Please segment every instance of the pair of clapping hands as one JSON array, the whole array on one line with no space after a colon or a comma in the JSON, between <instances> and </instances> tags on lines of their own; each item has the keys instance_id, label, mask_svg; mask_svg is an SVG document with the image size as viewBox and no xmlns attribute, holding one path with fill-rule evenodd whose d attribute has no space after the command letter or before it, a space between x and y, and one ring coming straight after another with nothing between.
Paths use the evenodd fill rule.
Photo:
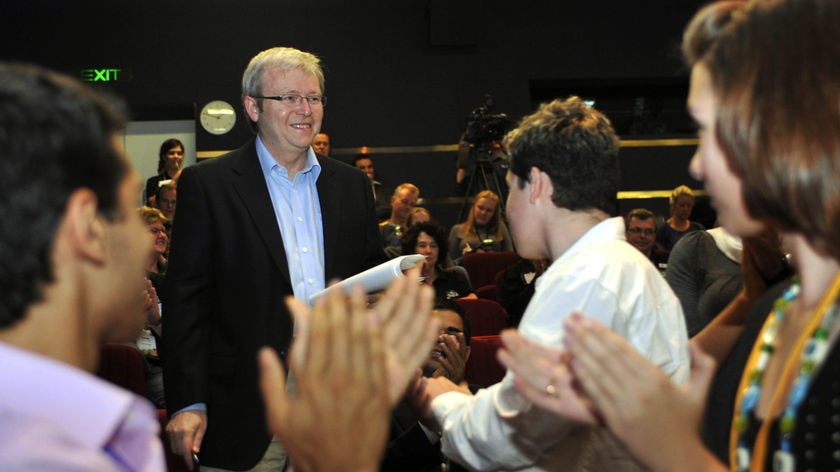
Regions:
<instances>
[{"instance_id":1,"label":"pair of clapping hands","mask_svg":"<svg viewBox=\"0 0 840 472\"><path fill-rule=\"evenodd\" d=\"M591 318L575 313L565 320L565 349L541 345L524 337L517 331L509 330L502 333L504 346L498 353L499 360L515 374L514 383L519 392L537 406L563 417L582 422L607 426L641 462L653 471L688 470L718 470L721 466L703 446L698 434L709 385L715 372L715 363L722 361L738 338L750 305L771 285L791 273L782 253L778 235L771 229L754 237L744 238L741 266L745 288L739 296L745 303L732 303L700 334L689 345L691 360L691 377L685 385L677 386L663 372L634 349L626 340Z\"/></svg>"},{"instance_id":2,"label":"pair of clapping hands","mask_svg":"<svg viewBox=\"0 0 840 472\"><path fill-rule=\"evenodd\" d=\"M391 411L422 363L427 358L438 331L437 323L431 316L434 294L431 287L420 284L418 270L413 268L402 278L397 278L372 306L368 306L367 297L361 287L353 287L348 297L340 290L332 290L310 309L301 301L291 298L287 302L296 324L296 336L289 354L289 367L295 380L294 394L286 392L286 375L275 352L265 347L259 357L262 394L266 404L268 429L282 442L296 471L377 471L386 444Z\"/></svg>"}]
</instances>

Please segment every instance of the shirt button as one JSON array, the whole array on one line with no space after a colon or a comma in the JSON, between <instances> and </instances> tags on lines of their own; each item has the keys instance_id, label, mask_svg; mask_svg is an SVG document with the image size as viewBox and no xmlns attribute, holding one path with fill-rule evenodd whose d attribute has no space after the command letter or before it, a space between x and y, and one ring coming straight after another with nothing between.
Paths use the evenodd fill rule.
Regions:
<instances>
[{"instance_id":1,"label":"shirt button","mask_svg":"<svg viewBox=\"0 0 840 472\"><path fill-rule=\"evenodd\" d=\"M299 216L298 215L297 220L298 222L302 222L303 220L303 218Z\"/></svg>"},{"instance_id":2,"label":"shirt button","mask_svg":"<svg viewBox=\"0 0 840 472\"><path fill-rule=\"evenodd\" d=\"M302 247L301 250L304 253L308 253L308 248L306 247Z\"/></svg>"},{"instance_id":3,"label":"shirt button","mask_svg":"<svg viewBox=\"0 0 840 472\"><path fill-rule=\"evenodd\" d=\"M310 285L313 284L314 284L314 280L313 278L309 278L307 281Z\"/></svg>"}]
</instances>

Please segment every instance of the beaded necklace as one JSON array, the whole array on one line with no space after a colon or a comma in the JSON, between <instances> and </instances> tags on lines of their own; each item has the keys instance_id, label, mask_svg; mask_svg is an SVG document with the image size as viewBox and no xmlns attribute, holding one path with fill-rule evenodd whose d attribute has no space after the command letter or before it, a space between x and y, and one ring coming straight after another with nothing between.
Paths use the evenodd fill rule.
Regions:
<instances>
[{"instance_id":1,"label":"beaded necklace","mask_svg":"<svg viewBox=\"0 0 840 472\"><path fill-rule=\"evenodd\" d=\"M828 352L829 333L838 316L838 300L828 304L831 299L836 297L839 278L836 278L828 296L820 305L803 337L807 336L802 346L797 373L787 398L787 403L779 422L780 436L780 449L773 454L773 469L777 472L786 472L795 470L795 463L791 443L796 426L798 409L806 397L814 373L824 360ZM762 330L760 343L756 343L757 357L748 373L748 382L743 388L740 395L739 407L733 422L733 437L737 432L737 448L733 463L737 471L742 472L750 471L753 453L747 443L746 434L749 428L750 420L761 396L761 383L767 366L775 348L778 330L787 309L800 293L800 286L798 278L794 278L791 285L774 304L771 314ZM756 437L755 450L761 449L761 454L756 454L759 462L763 462L764 450L763 444L759 444L762 438ZM763 464L757 463L758 470L762 470Z\"/></svg>"}]
</instances>

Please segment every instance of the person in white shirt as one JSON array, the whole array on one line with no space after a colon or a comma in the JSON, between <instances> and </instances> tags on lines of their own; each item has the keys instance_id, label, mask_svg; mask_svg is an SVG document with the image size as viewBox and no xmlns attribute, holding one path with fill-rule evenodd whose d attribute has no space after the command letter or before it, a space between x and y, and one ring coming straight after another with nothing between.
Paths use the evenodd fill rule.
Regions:
<instances>
[{"instance_id":1,"label":"person in white shirt","mask_svg":"<svg viewBox=\"0 0 840 472\"><path fill-rule=\"evenodd\" d=\"M626 242L623 218L614 217L618 184L618 139L608 119L576 96L543 104L537 112L524 118L519 127L508 134L504 141L511 160L507 180L510 190L506 207L515 245L522 258L550 260L550 265L536 283L535 293L518 327L522 335L547 345L561 346L564 335L563 321L575 312L582 312L613 328L676 382L684 382L689 376L689 362L686 331L680 303L654 266L640 252ZM516 391L510 371L501 382L470 396L445 379L421 379L413 391L415 401L426 410L425 424L442 433L443 453L456 461L478 470L637 470L641 468L606 429L561 419L538 409ZM548 382L545 395L555 395L560 389Z\"/></svg>"}]
</instances>

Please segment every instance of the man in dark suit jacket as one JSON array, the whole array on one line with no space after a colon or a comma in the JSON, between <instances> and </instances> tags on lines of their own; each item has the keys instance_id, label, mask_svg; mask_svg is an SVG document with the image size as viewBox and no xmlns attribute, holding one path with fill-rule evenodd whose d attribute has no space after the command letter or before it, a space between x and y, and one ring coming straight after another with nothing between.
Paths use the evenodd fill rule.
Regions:
<instances>
[{"instance_id":1,"label":"man in dark suit jacket","mask_svg":"<svg viewBox=\"0 0 840 472\"><path fill-rule=\"evenodd\" d=\"M384 261L369 183L363 174L341 162L316 155L309 146L323 119L323 76L316 56L290 48L273 48L256 55L243 75L243 106L259 136L235 152L183 170L179 183L178 219L174 226L164 310L164 362L167 405L172 419L167 427L171 447L191 465L193 452L200 450L201 466L238 470L253 468L265 455L271 441L258 388L257 351L262 346L272 346L284 359L293 334L293 323L283 300L291 294L304 299L335 278L344 278Z\"/></svg>"}]
</instances>

